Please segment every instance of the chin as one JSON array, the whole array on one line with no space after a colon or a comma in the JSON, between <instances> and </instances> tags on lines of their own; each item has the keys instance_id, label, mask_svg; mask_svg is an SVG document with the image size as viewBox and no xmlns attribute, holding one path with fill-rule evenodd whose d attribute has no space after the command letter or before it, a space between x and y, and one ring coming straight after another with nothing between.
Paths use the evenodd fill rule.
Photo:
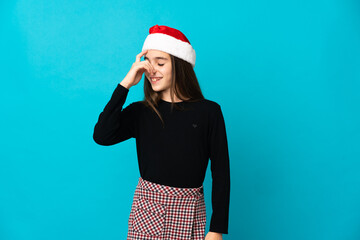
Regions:
<instances>
[{"instance_id":1,"label":"chin","mask_svg":"<svg viewBox=\"0 0 360 240\"><path fill-rule=\"evenodd\" d=\"M158 92L160 92L164 90L162 88L158 88L156 87L151 89L153 89L153 91Z\"/></svg>"}]
</instances>

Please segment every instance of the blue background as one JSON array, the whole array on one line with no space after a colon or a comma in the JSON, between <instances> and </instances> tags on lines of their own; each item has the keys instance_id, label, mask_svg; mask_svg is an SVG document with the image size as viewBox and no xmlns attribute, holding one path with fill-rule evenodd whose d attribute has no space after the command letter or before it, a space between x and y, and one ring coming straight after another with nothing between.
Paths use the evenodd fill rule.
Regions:
<instances>
[{"instance_id":1,"label":"blue background","mask_svg":"<svg viewBox=\"0 0 360 240\"><path fill-rule=\"evenodd\" d=\"M156 24L169 26L179 29L188 37L197 54L195 70L205 97L220 104L225 118L229 145L231 176L231 190L229 232L223 239L270 240L303 240L307 239L346 240L360 239L360 93L360 2L355 0L299 1L276 0L230 1L41 1L0 1L0 14L1 141L0 164L0 240L83 239L125 239L132 198L139 176L134 138L110 147L98 146L92 139L93 128L99 115L118 83L125 77L141 48L150 27ZM211 176L209 167L204 184L208 218L207 231L211 214ZM125 105L143 98L143 80L129 92Z\"/></svg>"}]
</instances>

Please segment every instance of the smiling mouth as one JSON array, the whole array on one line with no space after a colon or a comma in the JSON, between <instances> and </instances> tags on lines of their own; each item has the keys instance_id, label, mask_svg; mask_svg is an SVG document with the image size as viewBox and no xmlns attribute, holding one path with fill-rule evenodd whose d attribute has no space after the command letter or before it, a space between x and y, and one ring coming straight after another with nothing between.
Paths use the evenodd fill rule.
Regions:
<instances>
[{"instance_id":1,"label":"smiling mouth","mask_svg":"<svg viewBox=\"0 0 360 240\"><path fill-rule=\"evenodd\" d=\"M152 77L151 80L151 82L155 82L159 81L162 77Z\"/></svg>"}]
</instances>

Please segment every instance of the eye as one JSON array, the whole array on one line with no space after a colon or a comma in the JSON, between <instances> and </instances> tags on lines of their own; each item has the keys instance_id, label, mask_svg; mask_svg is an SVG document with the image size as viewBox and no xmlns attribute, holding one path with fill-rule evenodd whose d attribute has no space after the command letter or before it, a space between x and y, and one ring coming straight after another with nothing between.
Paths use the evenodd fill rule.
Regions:
<instances>
[{"instance_id":1,"label":"eye","mask_svg":"<svg viewBox=\"0 0 360 240\"><path fill-rule=\"evenodd\" d=\"M165 64L158 64L159 66L163 66Z\"/></svg>"}]
</instances>

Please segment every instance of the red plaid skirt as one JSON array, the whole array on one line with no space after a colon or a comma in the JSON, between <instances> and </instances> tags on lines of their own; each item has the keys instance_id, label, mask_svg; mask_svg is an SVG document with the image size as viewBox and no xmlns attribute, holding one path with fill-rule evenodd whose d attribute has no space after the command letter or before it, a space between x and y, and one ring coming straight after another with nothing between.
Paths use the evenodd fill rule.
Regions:
<instances>
[{"instance_id":1,"label":"red plaid skirt","mask_svg":"<svg viewBox=\"0 0 360 240\"><path fill-rule=\"evenodd\" d=\"M133 239L150 240L204 240L205 236L206 216L206 210L203 189L203 185L197 188L180 188L162 185L145 180L140 177L135 192L128 223L128 229L127 240Z\"/></svg>"}]
</instances>

